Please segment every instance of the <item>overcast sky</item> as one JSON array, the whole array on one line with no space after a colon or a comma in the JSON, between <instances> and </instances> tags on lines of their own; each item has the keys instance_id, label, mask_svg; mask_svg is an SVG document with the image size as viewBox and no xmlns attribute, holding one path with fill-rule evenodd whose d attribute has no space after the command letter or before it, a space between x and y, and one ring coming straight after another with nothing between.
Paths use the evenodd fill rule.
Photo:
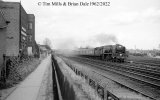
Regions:
<instances>
[{"instance_id":1,"label":"overcast sky","mask_svg":"<svg viewBox=\"0 0 160 100\"><path fill-rule=\"evenodd\" d=\"M36 41L41 44L45 38L49 38L52 42L53 48L71 48L89 46L95 47L97 46L117 43L121 44L125 46L129 49L133 48L146 49L153 49L153 48L157 49L160 42L160 0L90 0L91 1L108 1L111 3L109 7L102 6L104 7L93 7L89 6L89 7L80 6L76 7L56 6L38 6L38 2L60 2L65 1L76 2L80 1L84 2L89 0L21 0L22 5L27 12L27 13L31 13L35 14L36 20ZM18 0L8 0L11 1L20 1ZM5 0L3 1L9 1Z\"/></svg>"}]
</instances>

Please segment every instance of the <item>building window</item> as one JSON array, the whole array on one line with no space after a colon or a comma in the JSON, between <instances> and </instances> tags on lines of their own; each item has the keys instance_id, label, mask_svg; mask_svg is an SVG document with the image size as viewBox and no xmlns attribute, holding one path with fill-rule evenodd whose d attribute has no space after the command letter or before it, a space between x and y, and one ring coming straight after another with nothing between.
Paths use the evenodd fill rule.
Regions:
<instances>
[{"instance_id":1,"label":"building window","mask_svg":"<svg viewBox=\"0 0 160 100\"><path fill-rule=\"evenodd\" d=\"M29 29L32 29L33 26L32 23L29 23Z\"/></svg>"},{"instance_id":2,"label":"building window","mask_svg":"<svg viewBox=\"0 0 160 100\"><path fill-rule=\"evenodd\" d=\"M30 34L29 39L30 43L32 40L32 36Z\"/></svg>"},{"instance_id":3,"label":"building window","mask_svg":"<svg viewBox=\"0 0 160 100\"><path fill-rule=\"evenodd\" d=\"M25 33L26 32L26 28L22 27L22 29Z\"/></svg>"}]
</instances>

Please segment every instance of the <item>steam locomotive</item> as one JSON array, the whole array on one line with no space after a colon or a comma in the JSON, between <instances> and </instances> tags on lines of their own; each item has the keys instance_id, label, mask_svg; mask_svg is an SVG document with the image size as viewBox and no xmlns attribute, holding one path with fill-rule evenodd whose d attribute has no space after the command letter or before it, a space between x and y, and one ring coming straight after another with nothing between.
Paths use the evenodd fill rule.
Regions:
<instances>
[{"instance_id":1,"label":"steam locomotive","mask_svg":"<svg viewBox=\"0 0 160 100\"><path fill-rule=\"evenodd\" d=\"M127 56L126 51L126 50L125 46L118 44L114 45L109 45L93 48L83 48L82 50L82 48L78 50L78 55L86 56L90 56L98 58L102 60L117 62L124 62Z\"/></svg>"}]
</instances>

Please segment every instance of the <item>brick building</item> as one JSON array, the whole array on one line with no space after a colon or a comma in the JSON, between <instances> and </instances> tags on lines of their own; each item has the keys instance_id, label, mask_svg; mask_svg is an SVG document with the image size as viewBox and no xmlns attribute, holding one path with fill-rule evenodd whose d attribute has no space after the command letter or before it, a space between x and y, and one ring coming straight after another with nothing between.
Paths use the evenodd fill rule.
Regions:
<instances>
[{"instance_id":1,"label":"brick building","mask_svg":"<svg viewBox=\"0 0 160 100\"><path fill-rule=\"evenodd\" d=\"M35 54L35 50L34 52L35 48L35 45L33 44L36 44L35 39L35 16L32 14L28 14L28 54L31 55L33 54L31 53Z\"/></svg>"},{"instance_id":2,"label":"brick building","mask_svg":"<svg viewBox=\"0 0 160 100\"><path fill-rule=\"evenodd\" d=\"M24 57L28 55L33 55L39 57L38 55L39 49L36 43L35 38L35 16L32 14L27 14L23 7L22 7L21 3L17 2L6 2L0 1L0 78L6 75L6 68L4 61L4 57L6 57L5 62L9 59L11 58L18 57Z\"/></svg>"},{"instance_id":3,"label":"brick building","mask_svg":"<svg viewBox=\"0 0 160 100\"><path fill-rule=\"evenodd\" d=\"M32 54L33 50L32 49L33 47L31 46L33 41L36 41L34 40L35 34L35 28L34 26L35 22L35 18L33 14L27 14L23 7L22 6L19 2L1 2L0 4L0 8L4 13L4 18L8 21L10 21L10 24L8 26L6 31L7 31L6 48L6 56L18 56L20 52L24 54Z\"/></svg>"},{"instance_id":4,"label":"brick building","mask_svg":"<svg viewBox=\"0 0 160 100\"><path fill-rule=\"evenodd\" d=\"M6 19L4 18L4 16L3 16L3 12L0 10L0 66L2 66L3 63L3 54L5 54L5 49L6 47L5 47L5 43L6 43L6 34L7 34L6 31L7 30L7 22ZM0 67L0 68L2 68Z\"/></svg>"}]
</instances>

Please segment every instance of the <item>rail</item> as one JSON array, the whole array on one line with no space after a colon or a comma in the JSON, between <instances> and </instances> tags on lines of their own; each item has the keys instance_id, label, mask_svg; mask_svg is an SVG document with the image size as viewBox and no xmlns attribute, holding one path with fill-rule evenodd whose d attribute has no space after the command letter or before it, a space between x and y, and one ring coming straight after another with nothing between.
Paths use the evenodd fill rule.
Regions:
<instances>
[{"instance_id":1,"label":"rail","mask_svg":"<svg viewBox=\"0 0 160 100\"><path fill-rule=\"evenodd\" d=\"M121 67L119 70L119 68L113 68L113 65L109 66L110 65L106 66L106 65L94 60L81 58L81 60L79 57L79 59L75 57L71 58L73 57L69 57L70 59L75 60L79 62L85 63L85 64L93 66L99 68L97 69L101 69L101 70L113 73L115 74L113 75L119 77L117 76L122 75L122 77L127 79L129 81L130 79L133 80L133 83L138 84L133 86L132 84L129 84L121 80L115 80L112 78L110 78L110 79L119 83L119 84L123 84L122 85L127 87L135 91L153 99L158 98L160 98L160 96L158 96L160 92L157 91L157 89L155 87L157 87L158 86L159 88L159 82L153 82L152 84L152 82L145 79L145 80L139 77L141 76L141 77L145 75L140 74L140 76L138 75L135 74L137 73L133 73L131 74L132 71L126 72L124 71L127 71L123 69L122 71ZM141 91L140 86L142 86L143 85L143 86L145 88L145 90L144 92L143 88ZM144 86L143 84L148 84L146 85L152 88L150 88L150 89L146 87L145 87ZM154 89L154 91L151 89L153 89L152 86L155 86ZM117 64L114 64L115 66L116 67ZM134 81L135 81L138 82L139 83L136 83ZM120 67L122 66L118 66ZM141 83L142 83L143 83L142 85ZM156 94L156 90L157 92ZM149 92L146 92L147 91ZM152 92L154 93L151 93Z\"/></svg>"}]
</instances>

